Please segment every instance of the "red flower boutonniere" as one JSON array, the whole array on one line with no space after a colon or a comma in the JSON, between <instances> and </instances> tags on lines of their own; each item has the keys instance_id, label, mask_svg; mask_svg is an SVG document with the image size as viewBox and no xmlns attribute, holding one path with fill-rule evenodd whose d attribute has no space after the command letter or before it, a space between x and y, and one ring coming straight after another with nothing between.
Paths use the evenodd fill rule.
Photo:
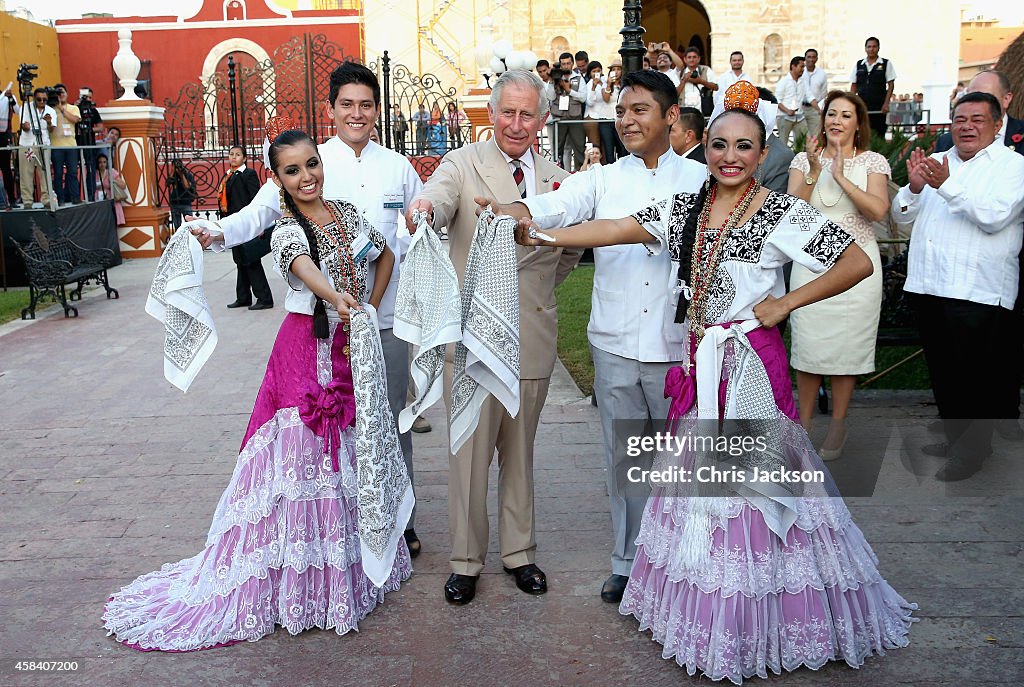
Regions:
<instances>
[{"instance_id":1,"label":"red flower boutonniere","mask_svg":"<svg viewBox=\"0 0 1024 687\"><path fill-rule=\"evenodd\" d=\"M560 187L560 183L558 181L554 181L556 182L553 182L552 189L553 191L556 190Z\"/></svg>"},{"instance_id":2,"label":"red flower boutonniere","mask_svg":"<svg viewBox=\"0 0 1024 687\"><path fill-rule=\"evenodd\" d=\"M1015 144L1021 143L1024 138L1024 134L1019 133L1011 135L1011 141Z\"/></svg>"}]
</instances>

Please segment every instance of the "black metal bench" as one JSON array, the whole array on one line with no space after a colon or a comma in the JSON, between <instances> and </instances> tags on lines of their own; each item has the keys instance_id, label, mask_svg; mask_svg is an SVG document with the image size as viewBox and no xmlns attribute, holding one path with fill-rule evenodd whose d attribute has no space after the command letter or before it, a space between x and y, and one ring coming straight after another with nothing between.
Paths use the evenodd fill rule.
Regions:
<instances>
[{"instance_id":1,"label":"black metal bench","mask_svg":"<svg viewBox=\"0 0 1024 687\"><path fill-rule=\"evenodd\" d=\"M35 319L35 308L43 296L50 296L63 306L65 317L78 317L78 308L68 302L81 299L82 288L92 281L106 289L107 298L119 298L118 291L109 285L107 270L115 261L114 252L107 248L85 249L62 235L57 238L50 238L37 228L33 233L33 241L27 244L17 241L11 241L24 262L29 279L30 305L21 311L21 319ZM75 285L68 295L65 287L70 285Z\"/></svg>"}]
</instances>

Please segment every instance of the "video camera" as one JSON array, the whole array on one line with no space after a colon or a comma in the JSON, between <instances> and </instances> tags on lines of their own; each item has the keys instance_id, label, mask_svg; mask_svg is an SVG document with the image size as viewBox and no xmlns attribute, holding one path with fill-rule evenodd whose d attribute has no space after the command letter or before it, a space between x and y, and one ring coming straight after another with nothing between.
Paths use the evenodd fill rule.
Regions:
<instances>
[{"instance_id":1,"label":"video camera","mask_svg":"<svg viewBox=\"0 0 1024 687\"><path fill-rule=\"evenodd\" d=\"M23 63L19 65L16 77L19 87L20 95L23 102L30 100L34 92L33 83L38 76L38 65L34 64ZM58 102L58 93L57 89L51 86L44 87L47 95L47 104L51 107L55 107Z\"/></svg>"}]
</instances>

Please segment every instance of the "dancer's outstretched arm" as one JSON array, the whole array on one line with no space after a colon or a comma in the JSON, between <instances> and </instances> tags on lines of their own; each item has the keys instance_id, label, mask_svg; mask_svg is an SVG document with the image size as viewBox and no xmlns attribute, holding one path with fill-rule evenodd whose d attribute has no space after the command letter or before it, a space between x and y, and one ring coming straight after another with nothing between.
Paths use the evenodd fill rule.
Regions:
<instances>
[{"instance_id":1,"label":"dancer's outstretched arm","mask_svg":"<svg viewBox=\"0 0 1024 687\"><path fill-rule=\"evenodd\" d=\"M652 242L655 238L637 222L635 218L630 216L626 218L594 220L566 228L545 230L540 232L551 237L555 241L550 241L538 238L530 238L529 233L532 222L528 219L520 219L517 224L516 233L516 243L527 246L548 246L570 248L587 248Z\"/></svg>"}]
</instances>

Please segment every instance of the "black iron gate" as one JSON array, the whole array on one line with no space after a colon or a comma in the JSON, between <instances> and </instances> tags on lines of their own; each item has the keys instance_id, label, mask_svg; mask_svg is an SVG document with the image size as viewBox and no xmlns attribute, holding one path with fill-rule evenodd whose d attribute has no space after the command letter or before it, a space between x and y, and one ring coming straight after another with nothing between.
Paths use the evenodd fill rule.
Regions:
<instances>
[{"instance_id":1,"label":"black iron gate","mask_svg":"<svg viewBox=\"0 0 1024 687\"><path fill-rule=\"evenodd\" d=\"M174 160L181 160L194 176L198 198L194 207L205 210L216 210L218 186L226 170L226 160L229 147L238 143L247 151L247 165L265 179L268 173L261 160L265 121L273 116L288 116L317 141L325 141L335 132L326 110L331 72L343 62L354 59L322 34L296 36L276 49L269 59L248 66L237 63L229 54L225 69L215 72L205 81L186 84L175 100L165 100L165 133L156 139L157 153L158 198L161 205L169 204L168 180ZM460 106L456 89L443 87L436 75L416 75L403 65L392 65L386 50L379 61L368 65L381 82L382 104L378 125L382 145L415 158L414 163L421 176L429 176L444 153L469 141L470 123Z\"/></svg>"}]
</instances>

